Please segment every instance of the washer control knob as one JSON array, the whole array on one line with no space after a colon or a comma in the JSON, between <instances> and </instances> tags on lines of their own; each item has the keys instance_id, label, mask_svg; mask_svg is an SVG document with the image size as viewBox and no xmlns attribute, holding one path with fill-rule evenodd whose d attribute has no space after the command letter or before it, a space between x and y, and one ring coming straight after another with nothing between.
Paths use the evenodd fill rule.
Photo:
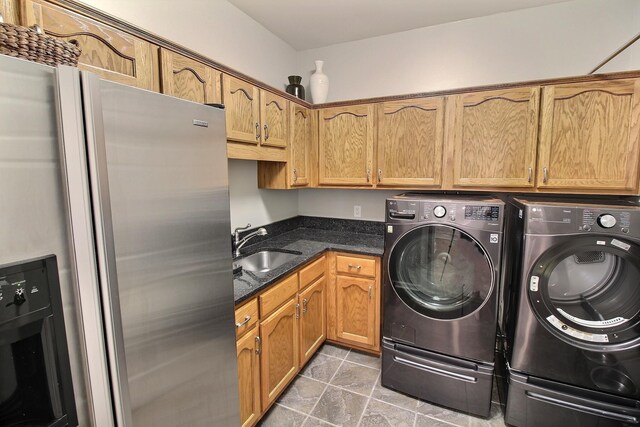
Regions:
<instances>
[{"instance_id":1,"label":"washer control knob","mask_svg":"<svg viewBox=\"0 0 640 427\"><path fill-rule=\"evenodd\" d=\"M616 218L612 215L608 214L603 214L598 217L597 221L600 226L607 229L611 228L615 226L617 222Z\"/></svg>"},{"instance_id":2,"label":"washer control knob","mask_svg":"<svg viewBox=\"0 0 640 427\"><path fill-rule=\"evenodd\" d=\"M13 304L17 305L18 306L24 303L26 300L24 289L20 288L15 291Z\"/></svg>"},{"instance_id":3,"label":"washer control knob","mask_svg":"<svg viewBox=\"0 0 640 427\"><path fill-rule=\"evenodd\" d=\"M591 231L591 226L587 224L586 223L583 227L583 231Z\"/></svg>"},{"instance_id":4,"label":"washer control knob","mask_svg":"<svg viewBox=\"0 0 640 427\"><path fill-rule=\"evenodd\" d=\"M438 218L441 218L445 216L446 215L446 211L445 207L439 205L435 207L433 211L435 216Z\"/></svg>"},{"instance_id":5,"label":"washer control knob","mask_svg":"<svg viewBox=\"0 0 640 427\"><path fill-rule=\"evenodd\" d=\"M629 229L624 227L620 229L622 230L621 231L626 234L630 233L629 232Z\"/></svg>"}]
</instances>

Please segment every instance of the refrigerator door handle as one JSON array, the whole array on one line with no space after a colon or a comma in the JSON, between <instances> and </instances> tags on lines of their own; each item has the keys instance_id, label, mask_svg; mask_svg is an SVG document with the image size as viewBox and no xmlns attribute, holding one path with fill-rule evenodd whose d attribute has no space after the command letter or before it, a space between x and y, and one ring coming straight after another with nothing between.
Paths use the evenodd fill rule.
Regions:
<instances>
[{"instance_id":1,"label":"refrigerator door handle","mask_svg":"<svg viewBox=\"0 0 640 427\"><path fill-rule=\"evenodd\" d=\"M107 346L112 377L118 380L112 382L114 409L118 427L133 427L125 352L116 263L114 239L107 165L107 161L100 82L99 77L82 71L81 79L85 118L89 172L95 227L96 249L104 314Z\"/></svg>"},{"instance_id":2,"label":"refrigerator door handle","mask_svg":"<svg viewBox=\"0 0 640 427\"><path fill-rule=\"evenodd\" d=\"M549 404L587 413L617 421L635 425L639 423L638 418L628 415L610 411L602 408L592 407L577 403L567 401L557 398L530 391L525 392L529 398Z\"/></svg>"}]
</instances>

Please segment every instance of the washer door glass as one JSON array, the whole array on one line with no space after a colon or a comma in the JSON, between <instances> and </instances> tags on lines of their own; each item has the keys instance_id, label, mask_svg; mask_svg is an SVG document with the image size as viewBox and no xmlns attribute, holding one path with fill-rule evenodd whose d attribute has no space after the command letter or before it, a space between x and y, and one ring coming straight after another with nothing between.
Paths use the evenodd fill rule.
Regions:
<instances>
[{"instance_id":1,"label":"washer door glass","mask_svg":"<svg viewBox=\"0 0 640 427\"><path fill-rule=\"evenodd\" d=\"M464 317L474 312L484 304L493 287L493 270L490 260L478 242L468 234L455 228L441 225L427 225L412 230L403 235L391 250L388 269L392 285L398 296L412 309L425 316L440 319L452 319Z\"/></svg>"}]
</instances>

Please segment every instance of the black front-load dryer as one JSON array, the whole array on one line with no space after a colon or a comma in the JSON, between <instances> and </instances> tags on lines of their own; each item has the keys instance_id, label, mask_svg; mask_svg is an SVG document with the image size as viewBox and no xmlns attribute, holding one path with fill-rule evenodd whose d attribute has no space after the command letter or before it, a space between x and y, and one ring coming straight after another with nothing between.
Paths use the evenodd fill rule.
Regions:
<instances>
[{"instance_id":1,"label":"black front-load dryer","mask_svg":"<svg viewBox=\"0 0 640 427\"><path fill-rule=\"evenodd\" d=\"M496 334L497 301L501 252L504 203L498 199L484 197L428 195L409 193L387 199L385 246L383 264L383 295L384 299L382 385L432 402L482 416L489 415Z\"/></svg>"},{"instance_id":2,"label":"black front-load dryer","mask_svg":"<svg viewBox=\"0 0 640 427\"><path fill-rule=\"evenodd\" d=\"M562 425L640 425L640 341L640 208L624 202L607 205L550 201L515 200L511 202L509 223L514 226L513 235L520 236L520 259L507 258L507 262L519 263L512 276L513 280L504 279L512 294L511 303L506 304L515 315L505 316L512 319L504 325L507 336L508 360L511 377L507 408L507 422L516 425L554 425L552 420L575 420Z\"/></svg>"}]
</instances>

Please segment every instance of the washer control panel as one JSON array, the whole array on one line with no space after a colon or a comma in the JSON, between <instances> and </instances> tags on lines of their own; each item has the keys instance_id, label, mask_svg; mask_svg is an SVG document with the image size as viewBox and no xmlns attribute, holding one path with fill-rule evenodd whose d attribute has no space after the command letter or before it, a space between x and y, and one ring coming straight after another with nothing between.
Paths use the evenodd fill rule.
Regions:
<instances>
[{"instance_id":1,"label":"washer control panel","mask_svg":"<svg viewBox=\"0 0 640 427\"><path fill-rule=\"evenodd\" d=\"M623 210L609 210L586 208L582 210L580 229L587 232L593 231L596 232L610 231L615 232L621 232L624 234L628 234L631 228L631 212Z\"/></svg>"},{"instance_id":2,"label":"washer control panel","mask_svg":"<svg viewBox=\"0 0 640 427\"><path fill-rule=\"evenodd\" d=\"M575 233L614 234L640 237L640 208L632 205L626 206L568 205L540 205L530 204L527 208L525 233L536 234L558 234ZM518 215L522 219L522 212Z\"/></svg>"},{"instance_id":3,"label":"washer control panel","mask_svg":"<svg viewBox=\"0 0 640 427\"><path fill-rule=\"evenodd\" d=\"M404 199L400 196L397 198L391 198L387 200L387 222L395 223L406 222L438 222L464 225L482 229L499 230L502 224L504 207L501 201L488 200L485 204L483 200L455 201L448 199L429 198L428 200L410 199Z\"/></svg>"}]
</instances>

